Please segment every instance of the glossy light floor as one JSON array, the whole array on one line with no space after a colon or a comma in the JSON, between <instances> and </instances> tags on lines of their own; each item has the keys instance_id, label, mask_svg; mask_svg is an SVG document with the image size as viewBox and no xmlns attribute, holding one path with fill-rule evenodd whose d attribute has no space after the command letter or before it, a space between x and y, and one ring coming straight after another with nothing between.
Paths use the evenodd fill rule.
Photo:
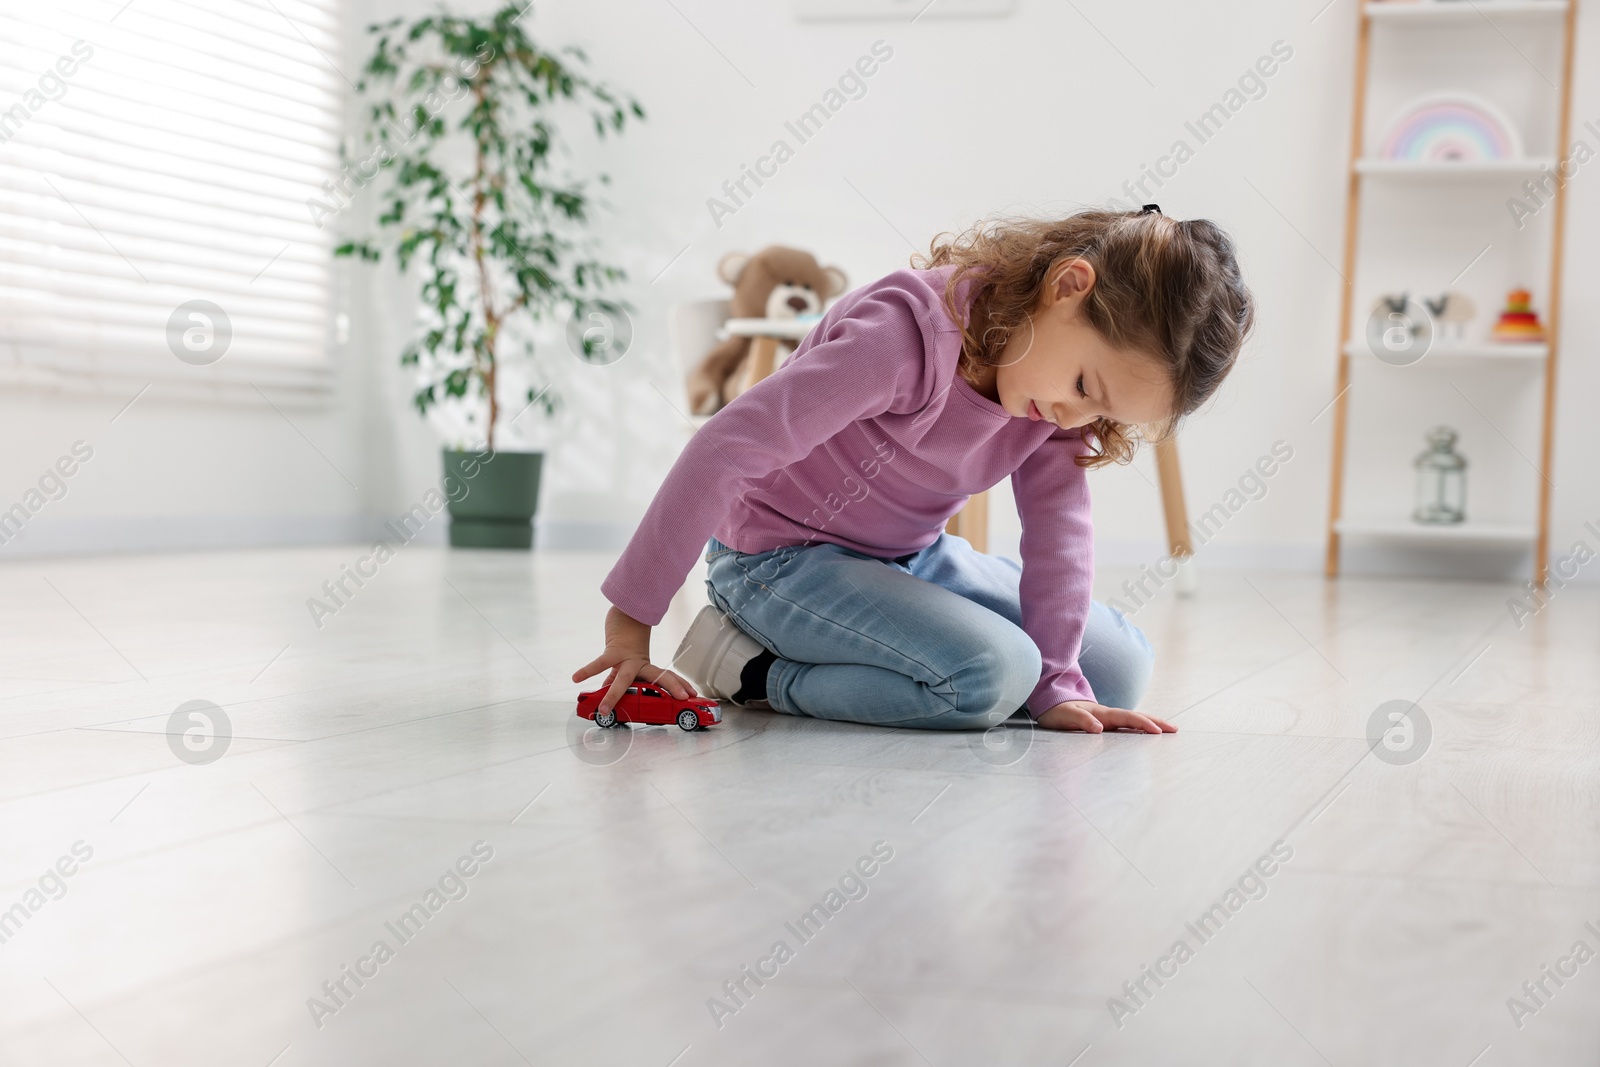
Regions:
<instances>
[{"instance_id":1,"label":"glossy light floor","mask_svg":"<svg viewBox=\"0 0 1600 1067\"><path fill-rule=\"evenodd\" d=\"M1568 587L1519 631L1506 608L1510 585L1376 581L1210 572L1191 601L1164 593L1135 616L1159 650L1158 678L1145 706L1177 720L1175 736L1044 734L1015 721L1001 734L920 734L736 710L711 731L635 728L598 747L574 726L572 670L598 652L608 553L461 553L409 546L317 627L306 604L359 548L24 562L0 565L0 934L0 1063L11 1065L823 1065L1593 1065L1600 1059L1600 846L1600 592ZM1409 764L1367 740L1372 713L1392 699L1421 705ZM705 595L694 575L656 635L658 659L669 655ZM195 700L224 709L224 736L184 735Z\"/></svg>"}]
</instances>

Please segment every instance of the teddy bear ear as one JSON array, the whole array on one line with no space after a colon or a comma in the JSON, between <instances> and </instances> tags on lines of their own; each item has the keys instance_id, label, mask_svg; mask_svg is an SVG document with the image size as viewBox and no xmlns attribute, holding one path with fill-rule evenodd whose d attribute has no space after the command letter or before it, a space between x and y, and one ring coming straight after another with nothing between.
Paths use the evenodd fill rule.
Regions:
<instances>
[{"instance_id":1,"label":"teddy bear ear","mask_svg":"<svg viewBox=\"0 0 1600 1067\"><path fill-rule=\"evenodd\" d=\"M847 275L839 268L832 266L822 268L829 281L830 291L825 295L830 298L839 295L846 290L848 283Z\"/></svg>"},{"instance_id":2,"label":"teddy bear ear","mask_svg":"<svg viewBox=\"0 0 1600 1067\"><path fill-rule=\"evenodd\" d=\"M751 258L748 254L737 252L729 252L719 261L717 272L719 277L728 284L736 286L740 277Z\"/></svg>"}]
</instances>

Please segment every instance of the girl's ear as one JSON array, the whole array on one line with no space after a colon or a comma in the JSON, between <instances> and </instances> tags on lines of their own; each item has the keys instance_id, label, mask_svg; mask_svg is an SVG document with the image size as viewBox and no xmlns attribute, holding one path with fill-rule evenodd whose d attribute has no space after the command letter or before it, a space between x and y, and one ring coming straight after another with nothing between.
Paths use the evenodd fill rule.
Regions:
<instances>
[{"instance_id":1,"label":"girl's ear","mask_svg":"<svg viewBox=\"0 0 1600 1067\"><path fill-rule=\"evenodd\" d=\"M1053 301L1080 294L1084 294L1093 288L1097 278L1094 266L1083 258L1074 258L1055 268L1054 285L1049 294Z\"/></svg>"},{"instance_id":2,"label":"girl's ear","mask_svg":"<svg viewBox=\"0 0 1600 1067\"><path fill-rule=\"evenodd\" d=\"M737 252L728 252L719 262L717 270L718 276L729 285L737 286L738 280L751 258L748 254Z\"/></svg>"},{"instance_id":3,"label":"girl's ear","mask_svg":"<svg viewBox=\"0 0 1600 1067\"><path fill-rule=\"evenodd\" d=\"M831 266L822 268L829 281L829 291L823 296L828 299L844 292L848 284L847 276L841 269Z\"/></svg>"}]
</instances>

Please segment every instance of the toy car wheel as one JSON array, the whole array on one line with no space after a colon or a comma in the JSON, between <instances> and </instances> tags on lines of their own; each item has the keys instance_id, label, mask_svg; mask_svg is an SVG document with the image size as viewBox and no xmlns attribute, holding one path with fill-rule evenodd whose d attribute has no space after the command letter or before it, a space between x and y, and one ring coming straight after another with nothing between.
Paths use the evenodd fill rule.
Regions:
<instances>
[{"instance_id":1,"label":"toy car wheel","mask_svg":"<svg viewBox=\"0 0 1600 1067\"><path fill-rule=\"evenodd\" d=\"M689 709L681 710L677 717L677 723L684 731L692 731L698 728L699 724L697 712Z\"/></svg>"},{"instance_id":2,"label":"toy car wheel","mask_svg":"<svg viewBox=\"0 0 1600 1067\"><path fill-rule=\"evenodd\" d=\"M614 709L609 711L597 711L594 717L595 724L603 728L609 728L617 725L617 716Z\"/></svg>"}]
</instances>

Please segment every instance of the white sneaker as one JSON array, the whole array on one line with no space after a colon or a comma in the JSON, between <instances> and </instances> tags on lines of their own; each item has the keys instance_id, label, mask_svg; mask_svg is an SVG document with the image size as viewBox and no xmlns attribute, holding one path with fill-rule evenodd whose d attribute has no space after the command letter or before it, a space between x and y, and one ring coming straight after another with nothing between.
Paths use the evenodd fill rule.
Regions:
<instances>
[{"instance_id":1,"label":"white sneaker","mask_svg":"<svg viewBox=\"0 0 1600 1067\"><path fill-rule=\"evenodd\" d=\"M673 669L690 678L704 695L732 702L732 697L741 687L741 675L745 665L765 649L760 643L739 628L731 618L712 604L701 609L679 646L672 661Z\"/></svg>"}]
</instances>

